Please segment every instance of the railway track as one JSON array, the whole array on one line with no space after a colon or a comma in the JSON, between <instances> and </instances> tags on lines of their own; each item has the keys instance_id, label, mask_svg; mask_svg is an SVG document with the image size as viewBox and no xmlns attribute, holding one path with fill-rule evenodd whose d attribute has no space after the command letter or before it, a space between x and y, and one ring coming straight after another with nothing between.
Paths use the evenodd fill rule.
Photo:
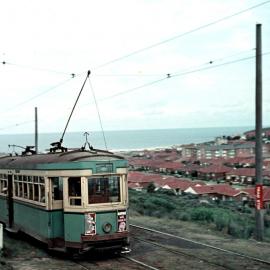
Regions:
<instances>
[{"instance_id":1,"label":"railway track","mask_svg":"<svg viewBox=\"0 0 270 270\"><path fill-rule=\"evenodd\" d=\"M169 252L180 255L189 257L193 257L200 260L215 266L225 269L270 269L270 261L263 260L259 258L228 250L207 244L185 238L156 230L132 224L129 225L133 228L131 231L131 235L133 239L139 241L144 242L168 251ZM146 235L139 234L137 230L147 232ZM188 248L192 251L196 250L196 252L187 251ZM206 250L212 250L212 252L206 252ZM160 241L166 244L159 243L159 241ZM199 251L200 249L204 252Z\"/></svg>"},{"instance_id":2,"label":"railway track","mask_svg":"<svg viewBox=\"0 0 270 270\"><path fill-rule=\"evenodd\" d=\"M112 268L115 269L115 268L128 270L132 269L137 270L141 269L160 270L143 262L133 258L127 255L120 255L120 258L115 258L112 263L113 263ZM101 268L102 270L102 266L103 265L92 262L82 261L77 260L73 260L74 263L79 266L80 270L90 270L98 268ZM129 262L127 263L123 263L122 259L123 260ZM119 266L115 265L116 260L118 265L119 262ZM131 265L130 263L131 261Z\"/></svg>"}]
</instances>

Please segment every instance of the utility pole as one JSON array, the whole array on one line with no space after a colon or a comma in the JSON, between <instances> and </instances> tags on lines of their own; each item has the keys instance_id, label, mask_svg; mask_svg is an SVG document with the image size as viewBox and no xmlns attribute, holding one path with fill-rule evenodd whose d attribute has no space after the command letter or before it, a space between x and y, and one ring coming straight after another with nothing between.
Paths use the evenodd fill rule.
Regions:
<instances>
[{"instance_id":1,"label":"utility pole","mask_svg":"<svg viewBox=\"0 0 270 270\"><path fill-rule=\"evenodd\" d=\"M256 27L256 136L255 160L256 166L256 187L255 187L256 205L255 215L256 221L256 232L255 236L257 241L263 241L264 231L264 222L263 189L262 166L262 59L261 36L261 24L257 24Z\"/></svg>"},{"instance_id":2,"label":"utility pole","mask_svg":"<svg viewBox=\"0 0 270 270\"><path fill-rule=\"evenodd\" d=\"M37 154L38 152L38 116L37 107L35 107L35 150Z\"/></svg>"}]
</instances>

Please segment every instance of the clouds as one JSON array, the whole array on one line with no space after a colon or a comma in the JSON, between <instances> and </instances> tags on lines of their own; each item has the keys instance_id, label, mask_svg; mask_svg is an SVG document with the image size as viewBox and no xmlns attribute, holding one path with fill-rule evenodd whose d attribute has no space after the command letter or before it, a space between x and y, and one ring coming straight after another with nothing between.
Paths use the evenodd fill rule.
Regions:
<instances>
[{"instance_id":1,"label":"clouds","mask_svg":"<svg viewBox=\"0 0 270 270\"><path fill-rule=\"evenodd\" d=\"M2 104L0 111L0 128L33 119L35 105L39 110L40 132L61 132L88 70L92 71L90 77L99 105L105 129L129 129L175 127L200 127L209 126L253 124L255 82L254 61L248 61L171 78L154 84L152 82L166 77L167 73L173 74L209 67L212 60L215 65L254 55L256 22L263 23L263 51L270 51L269 42L269 4L260 7L168 42L162 42L237 12L258 4L255 0L237 1L199 1L193 0L145 1L104 0L98 1L26 1L13 0L1 2L0 32L1 36L0 53L0 60L9 63L0 67L0 92ZM71 121L69 130L100 130L91 90L87 84ZM28 125L20 125L0 131L4 133L29 132ZM263 62L265 71L270 68L270 57L265 55ZM270 99L270 94L265 90L265 111ZM106 65L101 65L122 56L128 56ZM129 54L148 46L152 47L129 56ZM270 80L266 72L263 80ZM79 75L72 79L70 73ZM149 87L139 87L148 83ZM150 46L160 42L159 46ZM127 91L137 87L135 91ZM237 104L233 110L232 104ZM123 95L115 96L126 91Z\"/></svg>"}]
</instances>

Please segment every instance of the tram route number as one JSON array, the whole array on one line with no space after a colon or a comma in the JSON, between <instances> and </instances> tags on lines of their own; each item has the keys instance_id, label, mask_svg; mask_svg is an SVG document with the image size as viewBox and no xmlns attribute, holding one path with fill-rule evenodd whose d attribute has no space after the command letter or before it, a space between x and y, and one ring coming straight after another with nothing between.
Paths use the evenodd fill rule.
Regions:
<instances>
[{"instance_id":1,"label":"tram route number","mask_svg":"<svg viewBox=\"0 0 270 270\"><path fill-rule=\"evenodd\" d=\"M256 209L259 210L263 209L264 208L263 201L263 185L261 184L257 184L255 188L256 205Z\"/></svg>"}]
</instances>

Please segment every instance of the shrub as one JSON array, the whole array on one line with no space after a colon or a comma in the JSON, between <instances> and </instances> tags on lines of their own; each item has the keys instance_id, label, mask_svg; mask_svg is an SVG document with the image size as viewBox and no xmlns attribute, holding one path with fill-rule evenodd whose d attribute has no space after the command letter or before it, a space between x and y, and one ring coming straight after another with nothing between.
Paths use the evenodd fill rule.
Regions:
<instances>
[{"instance_id":1,"label":"shrub","mask_svg":"<svg viewBox=\"0 0 270 270\"><path fill-rule=\"evenodd\" d=\"M224 213L222 213L221 211L217 213L214 218L215 225L218 231L222 231L223 230L228 229L228 226L230 222L230 218L228 214Z\"/></svg>"},{"instance_id":2,"label":"shrub","mask_svg":"<svg viewBox=\"0 0 270 270\"><path fill-rule=\"evenodd\" d=\"M146 200L145 205L144 203L145 208L154 209L164 209L166 211L170 212L175 209L176 205L172 202L161 197L150 197L150 198Z\"/></svg>"},{"instance_id":3,"label":"shrub","mask_svg":"<svg viewBox=\"0 0 270 270\"><path fill-rule=\"evenodd\" d=\"M207 223L211 223L209 222L213 221L213 212L209 209L205 207L200 207L198 208L192 209L191 214L191 220L198 221L206 221Z\"/></svg>"},{"instance_id":4,"label":"shrub","mask_svg":"<svg viewBox=\"0 0 270 270\"><path fill-rule=\"evenodd\" d=\"M246 223L242 221L238 222L237 223L237 219L234 219L236 220L230 222L228 228L228 234L229 234L235 237L239 238L243 238L247 239L248 238L252 235L254 231L254 227L253 224L246 222Z\"/></svg>"}]
</instances>

